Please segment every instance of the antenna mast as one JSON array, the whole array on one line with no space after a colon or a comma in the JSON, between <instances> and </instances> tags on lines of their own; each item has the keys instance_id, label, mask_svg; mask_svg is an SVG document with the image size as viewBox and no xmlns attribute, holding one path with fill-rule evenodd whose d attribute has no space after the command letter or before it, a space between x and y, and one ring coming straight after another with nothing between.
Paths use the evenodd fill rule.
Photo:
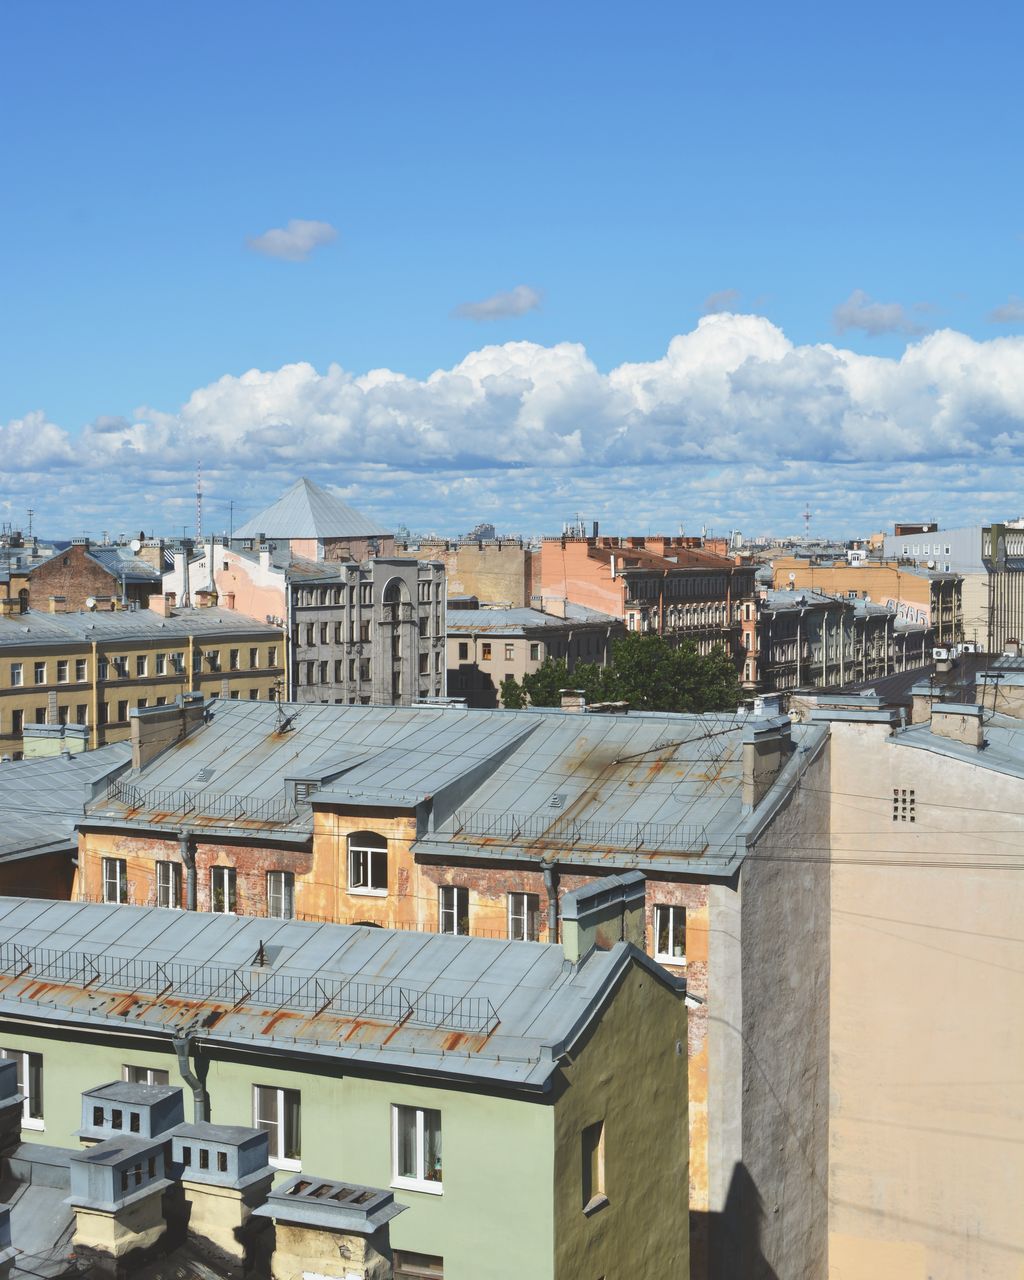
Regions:
<instances>
[{"instance_id":1,"label":"antenna mast","mask_svg":"<svg viewBox=\"0 0 1024 1280\"><path fill-rule=\"evenodd\" d=\"M195 523L197 544L202 545L202 490L201 467L201 459L197 463L196 500L196 516Z\"/></svg>"},{"instance_id":2,"label":"antenna mast","mask_svg":"<svg viewBox=\"0 0 1024 1280\"><path fill-rule=\"evenodd\" d=\"M805 526L805 540L810 540L810 526L812 514L808 504L805 505L805 510L802 514Z\"/></svg>"}]
</instances>

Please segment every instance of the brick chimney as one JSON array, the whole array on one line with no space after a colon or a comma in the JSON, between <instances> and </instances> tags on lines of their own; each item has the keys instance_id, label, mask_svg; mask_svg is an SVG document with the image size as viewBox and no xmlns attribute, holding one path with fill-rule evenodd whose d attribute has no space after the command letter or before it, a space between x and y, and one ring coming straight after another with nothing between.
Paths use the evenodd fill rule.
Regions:
<instances>
[{"instance_id":1,"label":"brick chimney","mask_svg":"<svg viewBox=\"0 0 1024 1280\"><path fill-rule=\"evenodd\" d=\"M160 594L154 594L149 597L148 604L148 609L164 619L172 615L176 599L174 591Z\"/></svg>"}]
</instances>

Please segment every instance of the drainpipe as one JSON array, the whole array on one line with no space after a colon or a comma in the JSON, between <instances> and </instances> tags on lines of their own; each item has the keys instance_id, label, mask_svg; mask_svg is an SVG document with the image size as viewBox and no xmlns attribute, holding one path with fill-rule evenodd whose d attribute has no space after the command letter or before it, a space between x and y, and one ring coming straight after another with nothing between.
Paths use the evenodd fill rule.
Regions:
<instances>
[{"instance_id":1,"label":"drainpipe","mask_svg":"<svg viewBox=\"0 0 1024 1280\"><path fill-rule=\"evenodd\" d=\"M192 1038L190 1033L174 1036L172 1042L178 1059L179 1071L182 1078L192 1089L194 1101L194 1123L203 1124L207 1118L207 1096L204 1087L191 1068L189 1054Z\"/></svg>"},{"instance_id":2,"label":"drainpipe","mask_svg":"<svg viewBox=\"0 0 1024 1280\"><path fill-rule=\"evenodd\" d=\"M545 889L548 899L548 943L557 942L558 930L557 870L553 861L545 859L542 862L542 870Z\"/></svg>"},{"instance_id":3,"label":"drainpipe","mask_svg":"<svg viewBox=\"0 0 1024 1280\"><path fill-rule=\"evenodd\" d=\"M182 861L186 869L186 909L190 911L197 911L197 883L195 853L190 844L190 834L186 831L181 831L178 836L179 852Z\"/></svg>"}]
</instances>

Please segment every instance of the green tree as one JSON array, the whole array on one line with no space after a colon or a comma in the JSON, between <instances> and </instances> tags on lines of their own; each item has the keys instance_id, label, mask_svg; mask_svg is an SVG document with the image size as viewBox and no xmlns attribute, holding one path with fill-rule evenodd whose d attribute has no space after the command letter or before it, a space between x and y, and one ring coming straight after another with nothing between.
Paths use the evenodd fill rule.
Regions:
<instances>
[{"instance_id":1,"label":"green tree","mask_svg":"<svg viewBox=\"0 0 1024 1280\"><path fill-rule=\"evenodd\" d=\"M699 712L736 709L740 695L738 677L733 663L723 649L716 647L709 655L701 655L690 641L673 647L659 634L630 633L613 644L609 700L626 700L634 709L681 712Z\"/></svg>"},{"instance_id":2,"label":"green tree","mask_svg":"<svg viewBox=\"0 0 1024 1280\"><path fill-rule=\"evenodd\" d=\"M524 676L522 686L529 699L531 705L546 707L560 706L561 701L561 690L570 686L570 682L565 659L552 659L549 655L537 670Z\"/></svg>"},{"instance_id":3,"label":"green tree","mask_svg":"<svg viewBox=\"0 0 1024 1280\"><path fill-rule=\"evenodd\" d=\"M499 692L501 706L506 709L524 709L527 704L526 689L512 676L506 676L501 682Z\"/></svg>"}]
</instances>

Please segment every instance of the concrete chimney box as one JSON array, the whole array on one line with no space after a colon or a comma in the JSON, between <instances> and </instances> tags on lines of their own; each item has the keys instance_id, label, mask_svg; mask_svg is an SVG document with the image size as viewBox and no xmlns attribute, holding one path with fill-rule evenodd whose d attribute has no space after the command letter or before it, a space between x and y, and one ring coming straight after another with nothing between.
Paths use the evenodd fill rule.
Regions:
<instances>
[{"instance_id":1,"label":"concrete chimney box","mask_svg":"<svg viewBox=\"0 0 1024 1280\"><path fill-rule=\"evenodd\" d=\"M752 808L756 807L775 781L788 760L793 749L791 720L786 715L748 720L743 729L743 773L742 796L743 804Z\"/></svg>"},{"instance_id":2,"label":"concrete chimney box","mask_svg":"<svg viewBox=\"0 0 1024 1280\"><path fill-rule=\"evenodd\" d=\"M561 933L565 956L572 964L579 964L593 950L608 950L622 940L630 942L644 950L646 879L641 871L632 871L597 880L564 896L561 905L562 924Z\"/></svg>"},{"instance_id":3,"label":"concrete chimney box","mask_svg":"<svg viewBox=\"0 0 1024 1280\"><path fill-rule=\"evenodd\" d=\"M90 1273L120 1277L136 1269L159 1245L167 1228L163 1207L164 1192L173 1185L166 1175L165 1143L125 1135L104 1141L70 1156L70 1178L71 1194L67 1201L75 1210L76 1224L73 1244L77 1258Z\"/></svg>"},{"instance_id":4,"label":"concrete chimney box","mask_svg":"<svg viewBox=\"0 0 1024 1280\"><path fill-rule=\"evenodd\" d=\"M82 1128L75 1133L83 1142L100 1142L122 1135L154 1140L159 1138L165 1141L169 1138L169 1131L182 1123L184 1114L183 1091L180 1086L160 1085L114 1081L82 1093Z\"/></svg>"},{"instance_id":5,"label":"concrete chimney box","mask_svg":"<svg viewBox=\"0 0 1024 1280\"><path fill-rule=\"evenodd\" d=\"M966 704L947 703L933 705L931 719L931 733L980 749L984 744L984 711L981 706Z\"/></svg>"}]
</instances>

